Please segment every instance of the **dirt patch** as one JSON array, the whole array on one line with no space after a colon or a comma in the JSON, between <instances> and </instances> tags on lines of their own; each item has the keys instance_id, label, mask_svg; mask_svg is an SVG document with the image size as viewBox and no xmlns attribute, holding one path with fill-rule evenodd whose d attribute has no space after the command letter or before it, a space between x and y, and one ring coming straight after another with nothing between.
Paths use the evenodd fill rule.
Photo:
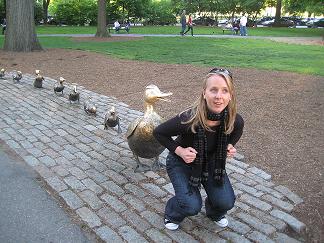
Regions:
<instances>
[{"instance_id":1,"label":"dirt patch","mask_svg":"<svg viewBox=\"0 0 324 243\"><path fill-rule=\"evenodd\" d=\"M318 45L323 46L324 44L324 36L322 37L309 37L311 38L303 37L292 37L286 38L288 37L271 37L270 39L274 41L282 42L290 44L310 45Z\"/></svg>"},{"instance_id":2,"label":"dirt patch","mask_svg":"<svg viewBox=\"0 0 324 243\"><path fill-rule=\"evenodd\" d=\"M323 130L324 78L320 76L304 75L289 72L263 71L252 69L232 68L237 92L239 113L244 117L246 125L242 139L237 145L238 151L245 155L247 163L264 170L273 176L273 180L278 184L285 185L304 199L304 203L295 208L293 215L308 225L310 231L309 242L321 242L320 236L324 227L322 215L323 210ZM167 118L173 116L191 105L193 100L198 96L203 78L211 67L198 67L190 65L174 65L124 60L113 58L100 54L83 51L53 49L44 52L22 53L11 53L0 50L0 66L10 71L19 69L24 73L34 73L35 69L40 69L45 76L57 79L62 76L70 83L76 83L101 94L115 97L128 104L134 109L143 110L143 93L145 86L152 83L156 84L162 91L172 91L174 95L170 98L173 103L160 103L156 105L160 114Z\"/></svg>"}]
</instances>

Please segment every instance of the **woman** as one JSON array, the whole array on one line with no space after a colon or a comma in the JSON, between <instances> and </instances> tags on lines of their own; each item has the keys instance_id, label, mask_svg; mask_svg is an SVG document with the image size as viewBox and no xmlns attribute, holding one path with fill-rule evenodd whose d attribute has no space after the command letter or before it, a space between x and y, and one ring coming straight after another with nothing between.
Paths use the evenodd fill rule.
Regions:
<instances>
[{"instance_id":1,"label":"woman","mask_svg":"<svg viewBox=\"0 0 324 243\"><path fill-rule=\"evenodd\" d=\"M207 75L204 81L202 91L200 96L194 105L189 109L160 125L154 131L154 135L157 140L170 151L166 160L166 164L167 172L173 185L176 194L167 202L165 210L165 228L172 230L176 230L185 217L195 215L200 212L202 205L202 200L199 188L203 185L207 193L207 197L205 201L206 215L220 227L225 227L229 224L225 216L228 210L233 208L235 200L234 192L225 170L226 157L233 157L236 152L234 146L240 138L243 132L244 121L241 116L236 113L236 98L232 79L232 75L228 70L219 68L214 68ZM173 136L178 136L174 141Z\"/></svg>"},{"instance_id":2,"label":"woman","mask_svg":"<svg viewBox=\"0 0 324 243\"><path fill-rule=\"evenodd\" d=\"M191 14L189 14L188 22L187 23L187 28L188 26L187 30L184 32L184 36L190 29L191 31L191 36L193 36L193 24Z\"/></svg>"}]
</instances>

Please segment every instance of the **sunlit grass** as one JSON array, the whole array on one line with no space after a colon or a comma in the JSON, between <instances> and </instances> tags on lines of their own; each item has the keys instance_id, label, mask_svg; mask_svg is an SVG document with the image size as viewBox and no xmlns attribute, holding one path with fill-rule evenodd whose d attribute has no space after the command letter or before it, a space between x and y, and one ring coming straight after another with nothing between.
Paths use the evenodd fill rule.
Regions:
<instances>
[{"instance_id":1,"label":"sunlit grass","mask_svg":"<svg viewBox=\"0 0 324 243\"><path fill-rule=\"evenodd\" d=\"M243 39L235 39L227 38L219 39L201 38L161 37L147 37L134 41L104 42L77 42L68 37L39 37L40 42L44 48L63 48L85 50L97 52L124 59L150 61L160 63L189 64L200 66L214 66L241 67L272 70L277 70L320 75L324 76L324 69L322 68L324 61L324 54L322 46L313 46L289 44L274 42L267 40ZM3 37L0 37L0 45L3 46Z\"/></svg>"},{"instance_id":2,"label":"sunlit grass","mask_svg":"<svg viewBox=\"0 0 324 243\"><path fill-rule=\"evenodd\" d=\"M324 29L317 28L307 28L303 29L299 28L264 28L260 27L254 28L250 27L252 28L248 28L248 36L272 36L276 37L283 36L307 37L316 36L324 36ZM55 26L37 26L37 33L40 34L96 34L96 27L94 26L80 27L82 26L61 26L63 27ZM180 28L179 26L135 26L137 27L132 27L130 33L137 34L179 34ZM194 34L215 35L223 35L222 28L218 27L196 26L194 28ZM230 32L225 32L225 34L230 34Z\"/></svg>"}]
</instances>

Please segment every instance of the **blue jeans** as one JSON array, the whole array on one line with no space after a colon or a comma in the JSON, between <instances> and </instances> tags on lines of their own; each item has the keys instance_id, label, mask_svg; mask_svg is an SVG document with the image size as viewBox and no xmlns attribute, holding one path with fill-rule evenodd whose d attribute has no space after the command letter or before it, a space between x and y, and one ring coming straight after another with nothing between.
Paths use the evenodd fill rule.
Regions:
<instances>
[{"instance_id":1,"label":"blue jeans","mask_svg":"<svg viewBox=\"0 0 324 243\"><path fill-rule=\"evenodd\" d=\"M169 219L171 222L178 223L184 220L185 217L189 216L193 216L201 212L202 200L200 192L197 187L189 191L189 180L191 173L191 166L187 164L180 158L170 153L168 154L166 161L166 169L175 191L175 196L168 200L165 210L165 218ZM205 201L206 215L214 221L220 220L228 211L234 207L235 195L232 187L227 175L225 175L225 180L223 185L217 185L212 177L212 173L209 173L208 181L203 184L204 187L208 196Z\"/></svg>"},{"instance_id":2,"label":"blue jeans","mask_svg":"<svg viewBox=\"0 0 324 243\"><path fill-rule=\"evenodd\" d=\"M181 31L180 34L183 35L184 35L184 32L186 28L186 24L183 25L182 23Z\"/></svg>"},{"instance_id":3,"label":"blue jeans","mask_svg":"<svg viewBox=\"0 0 324 243\"><path fill-rule=\"evenodd\" d=\"M246 36L247 34L246 26L244 26L240 25L240 35L242 36Z\"/></svg>"}]
</instances>

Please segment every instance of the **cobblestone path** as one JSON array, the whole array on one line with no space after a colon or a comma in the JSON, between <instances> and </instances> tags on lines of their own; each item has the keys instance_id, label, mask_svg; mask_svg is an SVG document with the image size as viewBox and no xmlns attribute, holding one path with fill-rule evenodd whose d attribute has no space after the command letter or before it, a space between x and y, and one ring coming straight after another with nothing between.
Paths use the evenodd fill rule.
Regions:
<instances>
[{"instance_id":1,"label":"cobblestone path","mask_svg":"<svg viewBox=\"0 0 324 243\"><path fill-rule=\"evenodd\" d=\"M107 97L79 87L81 94L80 104L70 104L67 99L70 89L66 86L64 96L55 95L53 91L54 79L46 78L42 89L33 88L34 75L23 74L23 79L17 83L12 80L12 73L7 73L5 79L0 79L0 138L18 154L38 173L51 189L94 233L104 241L113 242L228 242L303 242L306 225L291 215L293 208L304 200L284 186L274 184L269 174L244 162L244 157L239 154L227 162L227 171L236 193L237 199L234 209L229 212L229 228L220 228L206 217L204 207L199 215L186 219L175 232L164 229L163 216L165 202L173 195L173 189L164 169L160 172L134 173L136 163L124 137L129 122L140 116L143 112L136 111L112 97ZM116 129L103 130L103 117L113 104L116 108L122 120L123 134L118 134ZM98 105L97 117L87 115L83 109L83 102L90 95ZM165 161L166 150L159 159Z\"/></svg>"}]
</instances>

